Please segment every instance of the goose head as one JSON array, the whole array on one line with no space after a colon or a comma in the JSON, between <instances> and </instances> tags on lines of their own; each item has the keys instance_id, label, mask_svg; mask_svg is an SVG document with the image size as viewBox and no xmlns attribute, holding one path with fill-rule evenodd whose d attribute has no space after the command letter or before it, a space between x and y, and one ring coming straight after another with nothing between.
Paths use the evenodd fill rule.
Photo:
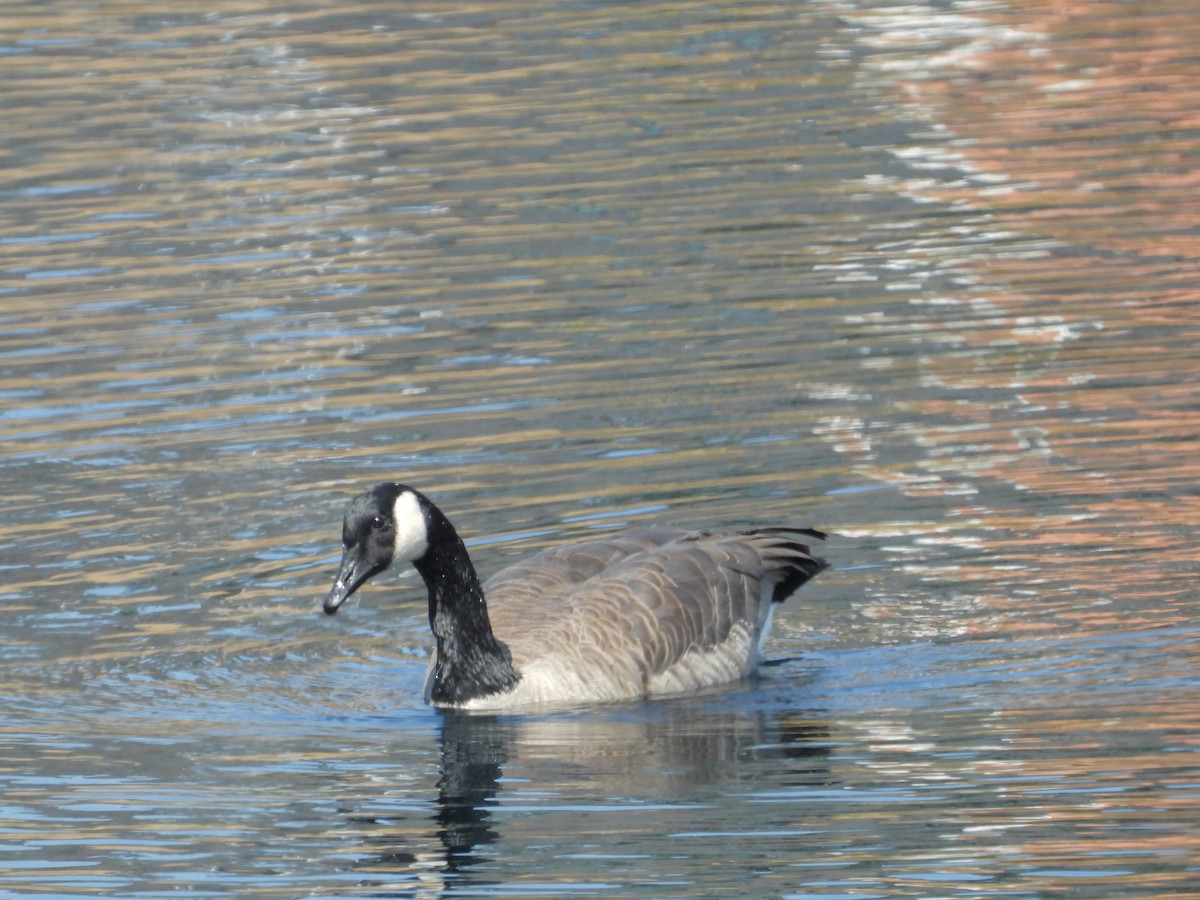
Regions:
<instances>
[{"instance_id":1,"label":"goose head","mask_svg":"<svg viewBox=\"0 0 1200 900\"><path fill-rule=\"evenodd\" d=\"M334 584L323 603L324 612L331 615L369 579L397 563L416 562L427 555L430 545L429 502L418 491L401 484L387 483L378 485L358 495L349 502L344 515L342 532L343 554Z\"/></svg>"},{"instance_id":2,"label":"goose head","mask_svg":"<svg viewBox=\"0 0 1200 900\"><path fill-rule=\"evenodd\" d=\"M427 684L427 700L439 705L452 705L510 689L519 679L506 644L494 637L483 592L465 546L445 515L421 493L402 484L384 483L362 493L349 502L343 519L343 556L335 582L323 604L324 612L331 615L367 580L397 563L412 563L425 582L428 592L429 623L437 645Z\"/></svg>"}]
</instances>

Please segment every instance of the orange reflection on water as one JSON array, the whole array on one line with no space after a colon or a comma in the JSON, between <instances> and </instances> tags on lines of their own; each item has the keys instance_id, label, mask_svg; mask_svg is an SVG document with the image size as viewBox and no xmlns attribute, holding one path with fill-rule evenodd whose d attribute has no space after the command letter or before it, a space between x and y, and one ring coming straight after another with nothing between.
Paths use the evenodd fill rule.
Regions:
<instances>
[{"instance_id":1,"label":"orange reflection on water","mask_svg":"<svg viewBox=\"0 0 1200 900\"><path fill-rule=\"evenodd\" d=\"M1197 71L1193 49L1200 38L1200 18L1192 5L1161 2L1132 6L1096 0L1016 0L1004 11L977 13L994 28L984 29L967 62L946 70L945 76L908 84L909 92L921 102L936 107L957 136L956 146L974 169L995 176L1004 188L987 192L988 207L1024 227L1072 241L1093 240L1110 249L1196 258L1200 250L1194 211L1187 198L1200 181L1194 132L1200 121L1200 108L1193 102ZM961 194L970 201L975 190Z\"/></svg>"},{"instance_id":2,"label":"orange reflection on water","mask_svg":"<svg viewBox=\"0 0 1200 900\"><path fill-rule=\"evenodd\" d=\"M1086 630L1186 623L1195 576L1200 509L1194 486L1200 478L1200 356L1193 351L1200 333L1200 240L1193 197L1200 177L1200 108L1195 101L1200 15L1188 4L1018 0L1003 7L944 13L920 6L860 16L882 80L900 91L916 117L938 123L944 143L893 148L914 167L957 173L892 185L906 193L976 211L981 240L955 259L979 286L970 299L944 301L945 318L921 320L913 339L932 348L919 364L928 389L913 405L924 418L958 425L922 428L918 440L928 453L923 472L943 483L994 484L1016 489L1024 519L968 502L959 512L987 530L988 560L955 565L954 580L981 589L990 607L1023 606L1019 628L1062 628L1065 619ZM1036 614L1016 589L1033 592L1042 612Z\"/></svg>"}]
</instances>

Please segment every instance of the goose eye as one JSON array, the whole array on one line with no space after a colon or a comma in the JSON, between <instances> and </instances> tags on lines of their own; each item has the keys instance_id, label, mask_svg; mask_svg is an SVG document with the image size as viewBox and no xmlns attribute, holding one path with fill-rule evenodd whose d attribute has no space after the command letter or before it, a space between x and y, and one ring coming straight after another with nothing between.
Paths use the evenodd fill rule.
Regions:
<instances>
[{"instance_id":1,"label":"goose eye","mask_svg":"<svg viewBox=\"0 0 1200 900\"><path fill-rule=\"evenodd\" d=\"M371 522L372 528L377 529L381 529L385 526L386 522L384 517L378 515L373 517Z\"/></svg>"}]
</instances>

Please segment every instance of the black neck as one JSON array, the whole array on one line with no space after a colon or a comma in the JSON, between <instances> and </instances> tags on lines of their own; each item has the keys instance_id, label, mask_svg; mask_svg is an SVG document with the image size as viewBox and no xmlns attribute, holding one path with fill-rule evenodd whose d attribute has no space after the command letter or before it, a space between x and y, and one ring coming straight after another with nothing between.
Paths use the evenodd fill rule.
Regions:
<instances>
[{"instance_id":1,"label":"black neck","mask_svg":"<svg viewBox=\"0 0 1200 900\"><path fill-rule=\"evenodd\" d=\"M450 523L438 509L431 504L426 510L429 549L422 558L413 562L428 588L430 625L437 643L429 700L436 703L458 703L511 688L520 677L513 667L508 647L493 634L482 588L465 547Z\"/></svg>"}]
</instances>

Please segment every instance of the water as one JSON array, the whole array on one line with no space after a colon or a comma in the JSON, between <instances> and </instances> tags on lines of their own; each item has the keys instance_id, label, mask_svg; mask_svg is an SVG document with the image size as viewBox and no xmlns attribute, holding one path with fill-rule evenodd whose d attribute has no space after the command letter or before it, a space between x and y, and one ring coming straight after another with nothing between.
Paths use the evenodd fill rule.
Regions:
<instances>
[{"instance_id":1,"label":"water","mask_svg":"<svg viewBox=\"0 0 1200 900\"><path fill-rule=\"evenodd\" d=\"M558 4L219 3L196 12L132 3L8 3L0 30L0 93L7 127L0 158L0 590L7 616L0 656L0 896L776 897L1194 896L1200 873L1197 671L1197 247L1191 187L1200 151L1192 125L1200 17L1185 5L982 3ZM427 489L460 525L483 572L545 546L634 522L713 526L794 521L829 529L831 569L780 610L762 678L687 699L519 716L443 716L419 701L429 644L420 589L411 572L368 590L334 620L317 612L337 561L340 508L354 491L388 477Z\"/></svg>"}]
</instances>

